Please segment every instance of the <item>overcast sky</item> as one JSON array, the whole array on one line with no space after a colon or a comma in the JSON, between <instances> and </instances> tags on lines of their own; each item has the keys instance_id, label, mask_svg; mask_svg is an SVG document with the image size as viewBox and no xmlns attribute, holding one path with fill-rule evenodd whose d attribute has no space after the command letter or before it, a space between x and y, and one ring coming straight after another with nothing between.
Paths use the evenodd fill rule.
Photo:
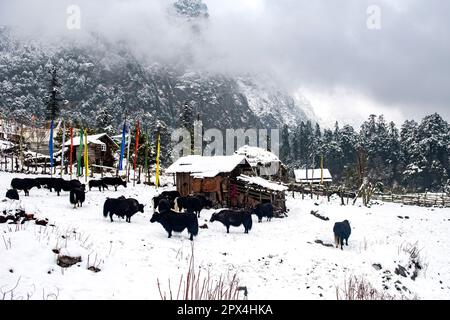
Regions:
<instances>
[{"instance_id":1,"label":"overcast sky","mask_svg":"<svg viewBox=\"0 0 450 320\"><path fill-rule=\"evenodd\" d=\"M450 121L450 1L436 0L400 0L392 1L340 0L204 0L209 9L210 18L201 27L201 37L195 36L186 25L167 18L167 0L101 0L97 1L61 0L0 0L0 24L20 26L29 31L50 36L63 32L72 35L93 31L99 32L111 38L128 41L137 54L155 59L161 58L172 59L190 47L196 67L229 72L272 72L291 94L304 96L311 102L317 115L329 124L335 120L357 124L371 113L384 113L389 120L399 122L407 118L419 119L427 114L438 112ZM78 4L81 10L81 31L67 31L67 4ZM367 20L377 17L367 12L369 5L376 5L380 10L380 29L368 29Z\"/></svg>"}]
</instances>

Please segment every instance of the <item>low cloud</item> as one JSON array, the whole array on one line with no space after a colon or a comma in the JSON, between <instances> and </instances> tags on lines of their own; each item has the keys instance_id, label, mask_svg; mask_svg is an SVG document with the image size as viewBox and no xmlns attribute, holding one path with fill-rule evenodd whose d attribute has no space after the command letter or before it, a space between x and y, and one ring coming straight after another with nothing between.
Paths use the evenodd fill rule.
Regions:
<instances>
[{"instance_id":1,"label":"low cloud","mask_svg":"<svg viewBox=\"0 0 450 320\"><path fill-rule=\"evenodd\" d=\"M344 1L270 0L206 0L210 17L194 24L168 15L169 0L150 1L138 0L65 1L57 0L14 1L2 0L0 4L0 24L16 26L26 33L51 39L61 35L78 38L94 33L101 35L110 41L120 41L127 44L138 57L152 61L177 61L180 56L188 57L193 68L202 68L214 72L241 73L272 73L290 93L303 92L308 99L308 91L314 104L335 119L351 117L351 112L342 117L342 108L368 114L374 110L384 112L388 118L399 121L408 118L419 118L431 112L438 112L450 119L450 29L450 2L440 1L398 0L394 6L390 1L348 0ZM81 31L71 31L66 28L67 10L68 5L78 5L81 10ZM372 5L378 6L381 15L380 30L367 29L367 8ZM351 104L342 107L339 103Z\"/></svg>"}]
</instances>

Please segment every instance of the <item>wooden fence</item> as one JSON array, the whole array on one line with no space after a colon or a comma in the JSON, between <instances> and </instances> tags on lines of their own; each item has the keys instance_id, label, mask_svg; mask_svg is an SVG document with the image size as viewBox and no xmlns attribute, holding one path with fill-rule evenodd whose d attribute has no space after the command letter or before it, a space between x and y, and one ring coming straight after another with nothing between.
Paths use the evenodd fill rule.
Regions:
<instances>
[{"instance_id":1,"label":"wooden fence","mask_svg":"<svg viewBox=\"0 0 450 320\"><path fill-rule=\"evenodd\" d=\"M441 207L450 208L450 196L443 194L432 194L428 193L414 194L382 194L378 193L373 195L372 199L381 201L386 202L400 203L406 205L413 205L427 207Z\"/></svg>"},{"instance_id":2,"label":"wooden fence","mask_svg":"<svg viewBox=\"0 0 450 320\"><path fill-rule=\"evenodd\" d=\"M426 207L441 207L450 208L450 195L429 193L409 194L376 193L370 199L386 202L399 203L406 205L412 205ZM332 193L341 196L342 204L349 203L349 199L354 199L357 192L349 189L340 190L334 186L326 187L315 185L316 186L305 185L291 184L288 191L296 192L300 192L303 200L306 197L312 197L327 196L329 201Z\"/></svg>"}]
</instances>

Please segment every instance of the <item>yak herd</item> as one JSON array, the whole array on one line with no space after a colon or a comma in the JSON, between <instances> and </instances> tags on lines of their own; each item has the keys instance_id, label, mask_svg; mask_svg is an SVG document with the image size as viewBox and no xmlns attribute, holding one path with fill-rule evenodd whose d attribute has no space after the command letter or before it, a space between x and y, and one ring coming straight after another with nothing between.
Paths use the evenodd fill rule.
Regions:
<instances>
[{"instance_id":1,"label":"yak herd","mask_svg":"<svg viewBox=\"0 0 450 320\"><path fill-rule=\"evenodd\" d=\"M194 236L198 235L199 228L198 219L202 210L212 208L213 204L211 200L202 195L195 195L182 197L178 191L165 191L153 198L153 213L150 223L159 222L171 238L173 232L183 232L186 228L190 236L191 242ZM63 190L70 193L69 199L74 208L81 207L85 200L86 186L77 180L65 180L61 178L53 178L44 177L35 179L27 178L14 178L11 182L12 189L7 191L6 197L10 199L19 200L18 191L24 191L25 196L29 196L29 191L35 187L39 189L43 187L56 192L58 197ZM239 210L223 209L213 213L210 219L211 223L217 221L222 222L228 234L231 227L244 227L245 233L249 233L252 228L252 215L256 215L260 224L265 216L269 222L274 216L274 209L272 203L261 203L252 208ZM105 218L109 216L112 223L114 215L125 219L130 224L132 216L138 212L144 212L144 206L135 199L122 196L118 198L107 198L103 207L103 214ZM88 184L89 190L96 187L101 191L113 186L117 192L118 185L127 188L127 182L118 177L105 177L100 180L90 180ZM344 240L347 246L351 230L349 222L346 220L335 224L333 230L336 248L340 245L343 250Z\"/></svg>"},{"instance_id":2,"label":"yak herd","mask_svg":"<svg viewBox=\"0 0 450 320\"><path fill-rule=\"evenodd\" d=\"M155 211L150 221L160 223L167 232L170 239L172 232L181 232L187 229L191 240L198 234L199 227L198 222L201 210L211 208L213 204L211 200L202 195L197 195L182 197L178 191L166 191L153 198L153 206ZM246 233L252 228L252 221L251 214L257 214L260 223L265 216L269 221L273 216L273 208L272 204L268 203L267 204L259 205L252 209L236 210L224 209L213 214L209 222L220 221L226 228L228 234L230 226L238 227L243 225Z\"/></svg>"}]
</instances>

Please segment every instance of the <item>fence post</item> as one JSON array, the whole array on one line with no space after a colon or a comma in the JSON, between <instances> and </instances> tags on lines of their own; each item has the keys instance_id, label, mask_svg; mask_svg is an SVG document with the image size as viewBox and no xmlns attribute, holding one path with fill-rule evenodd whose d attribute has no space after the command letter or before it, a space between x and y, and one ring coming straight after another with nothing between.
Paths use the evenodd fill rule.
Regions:
<instances>
[{"instance_id":1,"label":"fence post","mask_svg":"<svg viewBox=\"0 0 450 320\"><path fill-rule=\"evenodd\" d=\"M141 165L139 165L138 178L138 184L142 183L141 182L141 169L142 169Z\"/></svg>"}]
</instances>

